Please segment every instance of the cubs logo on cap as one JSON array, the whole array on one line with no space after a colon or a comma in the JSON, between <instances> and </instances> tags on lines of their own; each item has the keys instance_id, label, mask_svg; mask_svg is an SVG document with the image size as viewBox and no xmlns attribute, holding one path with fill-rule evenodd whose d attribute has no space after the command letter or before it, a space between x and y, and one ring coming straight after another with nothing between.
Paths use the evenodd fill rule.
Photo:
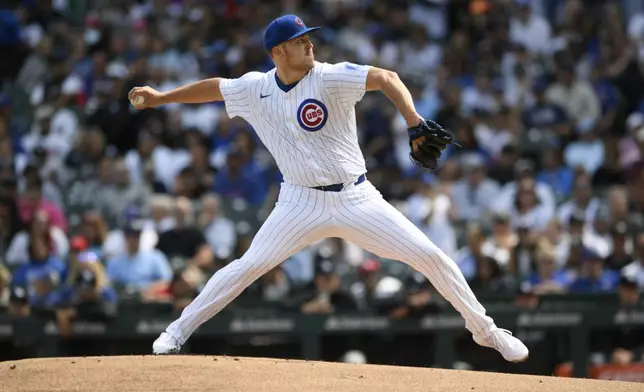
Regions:
<instances>
[{"instance_id":1,"label":"cubs logo on cap","mask_svg":"<svg viewBox=\"0 0 644 392\"><path fill-rule=\"evenodd\" d=\"M295 21L295 23L299 26L303 26L304 24L304 22L298 17L296 17L294 21Z\"/></svg>"},{"instance_id":2,"label":"cubs logo on cap","mask_svg":"<svg viewBox=\"0 0 644 392\"><path fill-rule=\"evenodd\" d=\"M307 99L300 104L297 111L297 119L300 126L305 130L309 132L313 132L318 131L324 127L328 118L328 111L325 105L321 101L314 99Z\"/></svg>"}]
</instances>

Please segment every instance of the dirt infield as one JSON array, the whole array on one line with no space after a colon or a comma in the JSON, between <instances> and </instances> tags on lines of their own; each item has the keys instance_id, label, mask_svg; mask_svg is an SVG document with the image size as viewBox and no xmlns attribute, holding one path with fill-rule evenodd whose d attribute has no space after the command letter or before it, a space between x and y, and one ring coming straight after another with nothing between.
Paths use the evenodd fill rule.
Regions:
<instances>
[{"instance_id":1,"label":"dirt infield","mask_svg":"<svg viewBox=\"0 0 644 392\"><path fill-rule=\"evenodd\" d=\"M115 357L57 358L0 362L0 391L114 391L121 392L144 391L194 391L237 392L255 391L278 392L302 391L311 392L395 392L399 391L446 392L462 392L466 391L485 392L499 391L504 392L553 391L562 392L581 391L585 392L606 391L615 392L644 390L642 384L621 382L527 376L477 372L388 366L362 365L287 360L202 356L123 356Z\"/></svg>"}]
</instances>

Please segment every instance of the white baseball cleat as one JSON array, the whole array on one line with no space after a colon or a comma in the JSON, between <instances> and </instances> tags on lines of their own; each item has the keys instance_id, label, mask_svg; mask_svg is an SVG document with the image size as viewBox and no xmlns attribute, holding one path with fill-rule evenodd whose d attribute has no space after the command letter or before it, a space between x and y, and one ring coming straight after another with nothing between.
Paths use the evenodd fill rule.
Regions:
<instances>
[{"instance_id":1,"label":"white baseball cleat","mask_svg":"<svg viewBox=\"0 0 644 392\"><path fill-rule=\"evenodd\" d=\"M168 333L164 332L154 341L153 346L153 354L158 355L178 354L180 352L181 346L175 338Z\"/></svg>"},{"instance_id":2,"label":"white baseball cleat","mask_svg":"<svg viewBox=\"0 0 644 392\"><path fill-rule=\"evenodd\" d=\"M498 351L504 358L506 360L510 362L523 362L529 357L529 351L527 347L509 331L504 329L496 329L488 337L481 337L473 336L474 341L481 346L492 348Z\"/></svg>"}]
</instances>

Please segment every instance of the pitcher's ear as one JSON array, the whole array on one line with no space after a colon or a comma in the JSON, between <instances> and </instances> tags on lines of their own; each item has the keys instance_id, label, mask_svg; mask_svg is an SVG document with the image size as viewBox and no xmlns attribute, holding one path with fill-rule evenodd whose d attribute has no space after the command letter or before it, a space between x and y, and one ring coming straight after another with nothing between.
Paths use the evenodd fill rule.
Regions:
<instances>
[{"instance_id":1,"label":"pitcher's ear","mask_svg":"<svg viewBox=\"0 0 644 392\"><path fill-rule=\"evenodd\" d=\"M285 55L285 50L283 44L280 44L272 49L272 52L273 56L281 57Z\"/></svg>"}]
</instances>

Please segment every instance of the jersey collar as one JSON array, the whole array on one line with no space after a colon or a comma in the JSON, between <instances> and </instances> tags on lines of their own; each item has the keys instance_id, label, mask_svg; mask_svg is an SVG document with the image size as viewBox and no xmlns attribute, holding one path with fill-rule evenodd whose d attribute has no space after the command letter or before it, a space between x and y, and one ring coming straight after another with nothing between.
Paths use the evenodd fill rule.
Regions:
<instances>
[{"instance_id":1,"label":"jersey collar","mask_svg":"<svg viewBox=\"0 0 644 392\"><path fill-rule=\"evenodd\" d=\"M277 85L280 89L286 93L293 89L300 81L300 80L297 81L291 84L284 84L279 78L277 74L275 71L274 76Z\"/></svg>"},{"instance_id":2,"label":"jersey collar","mask_svg":"<svg viewBox=\"0 0 644 392\"><path fill-rule=\"evenodd\" d=\"M298 85L298 83L311 74L317 65L317 60L316 63L314 67L306 74L305 74L303 78L291 84L284 84L279 78L277 74L277 69L275 68L274 74L274 78L277 85L284 93L288 93L291 90Z\"/></svg>"}]
</instances>

